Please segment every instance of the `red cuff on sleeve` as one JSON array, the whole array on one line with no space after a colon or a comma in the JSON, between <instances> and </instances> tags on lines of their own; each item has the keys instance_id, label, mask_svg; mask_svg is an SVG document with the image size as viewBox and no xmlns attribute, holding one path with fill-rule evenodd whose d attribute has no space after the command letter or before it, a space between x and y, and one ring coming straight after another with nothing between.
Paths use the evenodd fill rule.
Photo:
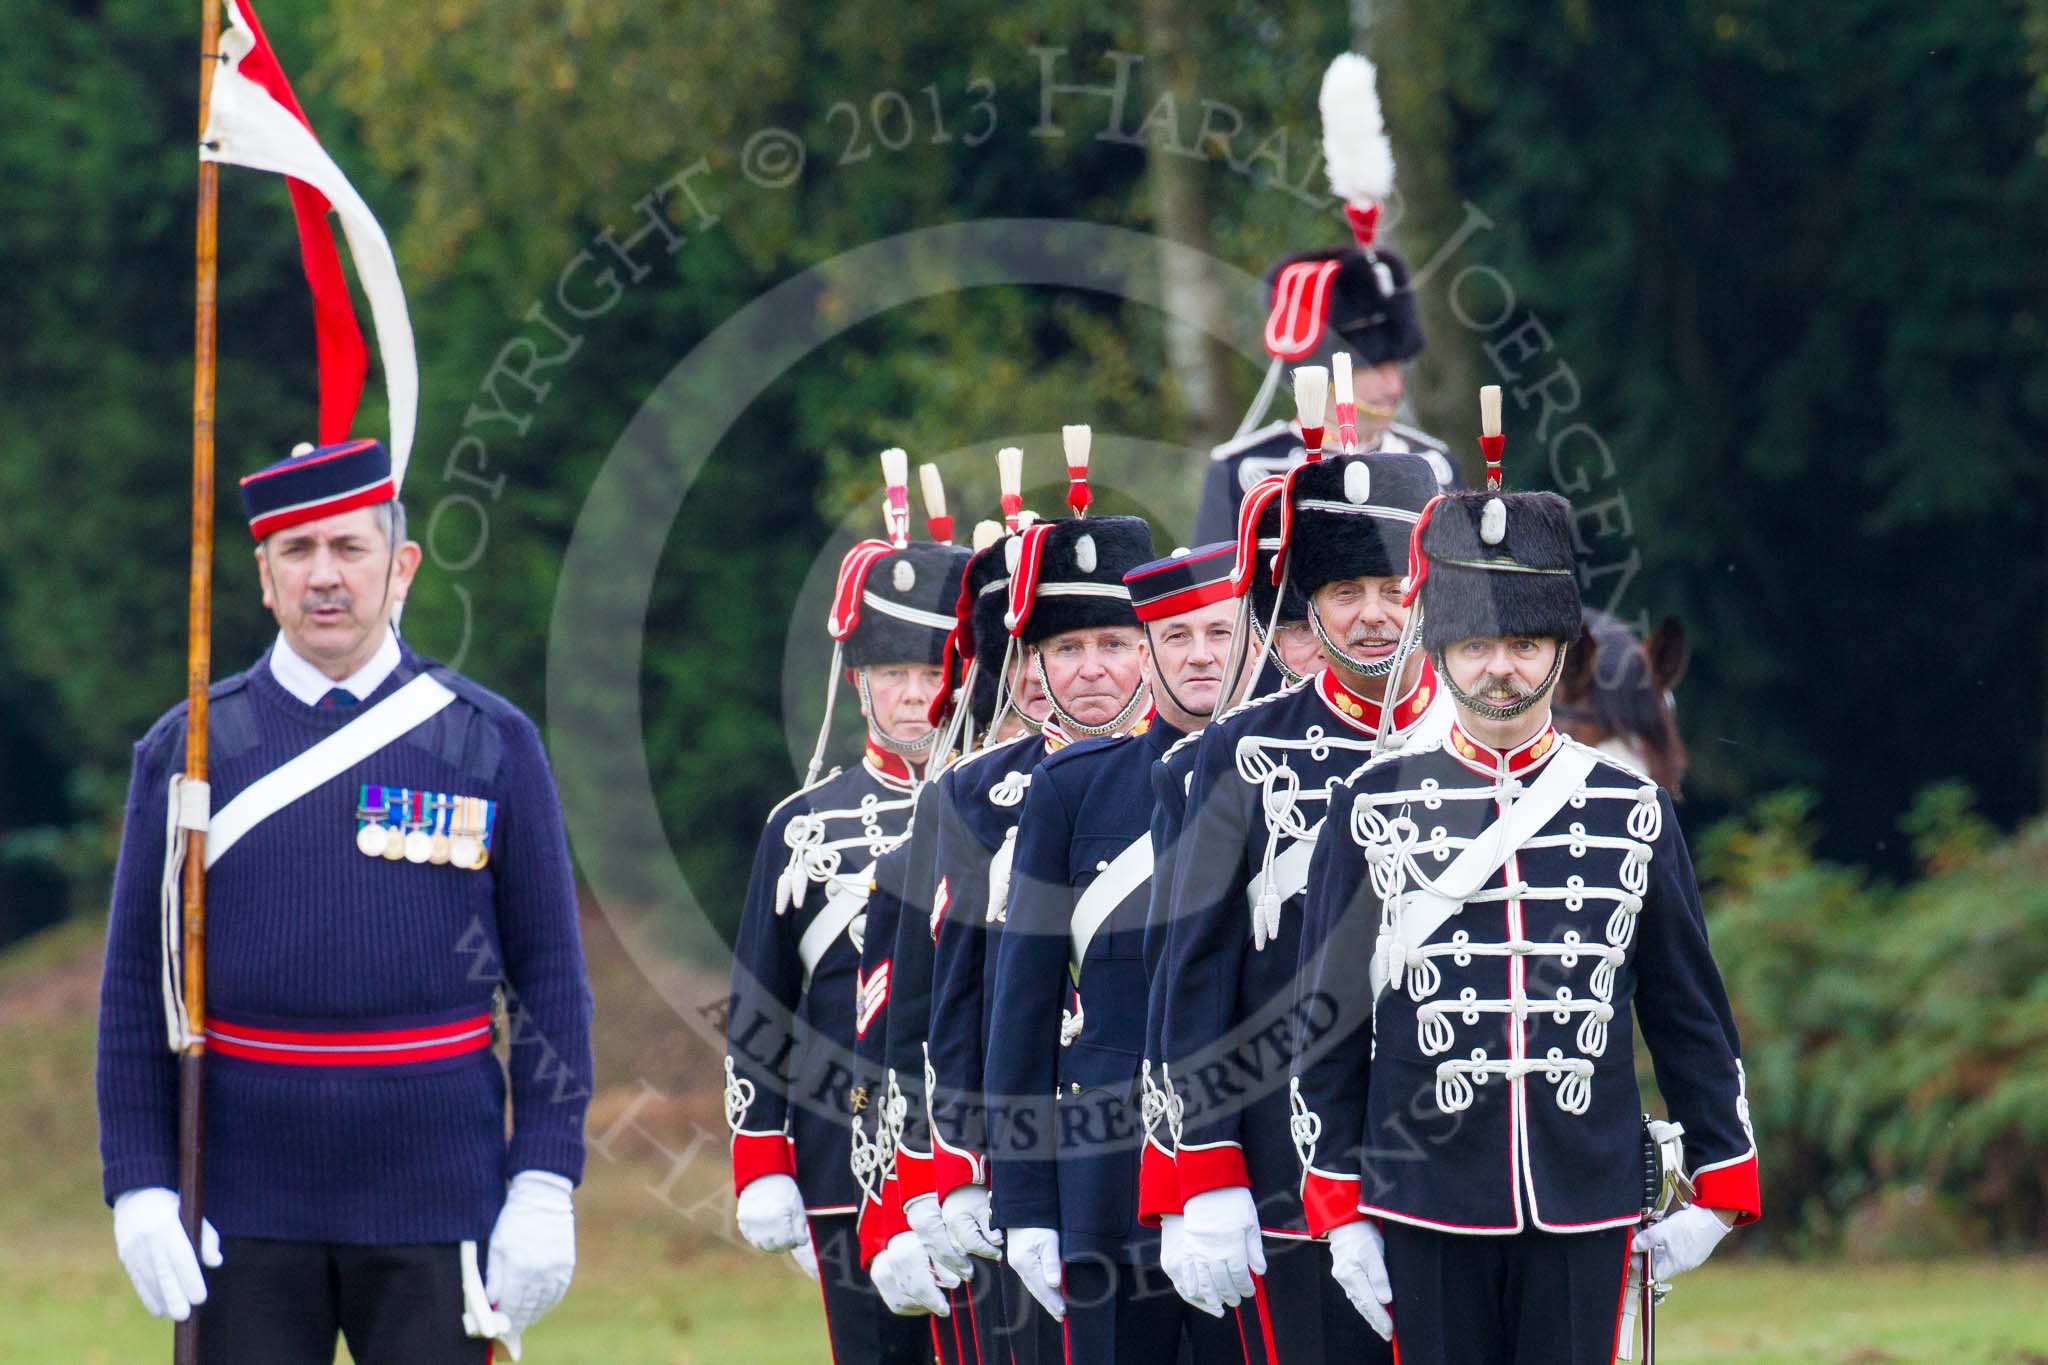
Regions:
<instances>
[{"instance_id":1,"label":"red cuff on sleeve","mask_svg":"<svg viewBox=\"0 0 2048 1365\"><path fill-rule=\"evenodd\" d=\"M1193 1148L1181 1147L1176 1154L1175 1163L1182 1201L1213 1189L1251 1186L1241 1147L1233 1143Z\"/></svg>"},{"instance_id":2,"label":"red cuff on sleeve","mask_svg":"<svg viewBox=\"0 0 2048 1365\"><path fill-rule=\"evenodd\" d=\"M1694 1178L1695 1192L1694 1203L1703 1207L1736 1211L1736 1226L1758 1221L1761 1215L1760 1181L1756 1156L1752 1153L1741 1161L1702 1172Z\"/></svg>"},{"instance_id":3,"label":"red cuff on sleeve","mask_svg":"<svg viewBox=\"0 0 2048 1365\"><path fill-rule=\"evenodd\" d=\"M1157 1227L1165 1214L1180 1214L1184 1209L1174 1157L1155 1141L1148 1139L1142 1147L1138 1186L1138 1213L1141 1224L1147 1227Z\"/></svg>"},{"instance_id":4,"label":"red cuff on sleeve","mask_svg":"<svg viewBox=\"0 0 2048 1365\"><path fill-rule=\"evenodd\" d=\"M864 1198L857 1224L861 1266L864 1270L870 1267L874 1259L898 1233L911 1230L904 1215L896 1179L892 1178L883 1183L879 1201Z\"/></svg>"},{"instance_id":5,"label":"red cuff on sleeve","mask_svg":"<svg viewBox=\"0 0 2048 1365\"><path fill-rule=\"evenodd\" d=\"M944 1146L937 1146L932 1156L932 1191L942 1200L955 1189L963 1186L985 1184L982 1174L984 1167L981 1158Z\"/></svg>"},{"instance_id":6,"label":"red cuff on sleeve","mask_svg":"<svg viewBox=\"0 0 2048 1365\"><path fill-rule=\"evenodd\" d=\"M899 1146L896 1156L897 1183L901 1199L906 1204L917 1197L934 1193L935 1162L931 1156L917 1153Z\"/></svg>"},{"instance_id":7,"label":"red cuff on sleeve","mask_svg":"<svg viewBox=\"0 0 2048 1365\"><path fill-rule=\"evenodd\" d=\"M1362 1220L1364 1216L1359 1209L1361 1183L1358 1177L1338 1177L1311 1170L1304 1178L1302 1194L1308 1229L1314 1237L1325 1237L1334 1228L1343 1224Z\"/></svg>"},{"instance_id":8,"label":"red cuff on sleeve","mask_svg":"<svg viewBox=\"0 0 2048 1365\"><path fill-rule=\"evenodd\" d=\"M755 1179L765 1175L778 1174L796 1176L792 1144L787 1135L738 1133L733 1137L732 1158L736 1195Z\"/></svg>"}]
</instances>

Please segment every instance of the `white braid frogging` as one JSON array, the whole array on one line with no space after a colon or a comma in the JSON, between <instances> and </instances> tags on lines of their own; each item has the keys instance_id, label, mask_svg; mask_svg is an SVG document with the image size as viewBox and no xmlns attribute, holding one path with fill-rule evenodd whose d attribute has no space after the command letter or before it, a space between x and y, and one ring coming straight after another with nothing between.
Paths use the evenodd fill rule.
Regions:
<instances>
[{"instance_id":1,"label":"white braid frogging","mask_svg":"<svg viewBox=\"0 0 2048 1365\"><path fill-rule=\"evenodd\" d=\"M1558 847L1577 860L1596 849L1622 852L1616 887L1594 885L1575 872L1556 887L1534 887L1514 874L1511 860L1501 886L1464 893L1439 885L1421 863L1427 857L1439 871L1452 852L1481 841L1450 836L1444 826L1433 826L1425 839L1413 809L1440 810L1446 800L1492 799L1500 808L1494 828L1502 830L1525 784L1504 774L1483 786L1446 788L1435 779L1421 779L1413 789L1359 794L1350 813L1349 835L1362 852L1380 911L1379 951L1386 955L1389 989L1404 991L1416 1005L1417 1045L1425 1057L1442 1057L1459 1047L1458 1026L1480 1027L1488 1016L1506 1016L1520 1025L1545 1015L1563 1026L1577 1017L1576 1058L1553 1046L1540 1058L1493 1059L1483 1045L1437 1063L1435 1100L1445 1114L1470 1108L1476 1089L1497 1076L1511 1081L1538 1075L1554 1087L1558 1108L1575 1116L1588 1112L1595 1062L1604 1056L1613 1017L1615 980L1633 944L1662 815L1655 786L1597 787L1580 783L1565 804L1578 811L1594 800L1628 801L1627 838L1591 834L1582 821L1572 821L1563 833L1530 837L1514 851ZM1560 901L1568 914L1579 914L1592 902L1612 903L1597 940L1573 928L1552 943L1515 936L1499 942L1476 941L1467 929L1456 928L1445 938L1408 950L1400 928L1409 904L1426 896L1450 898L1463 906L1543 900ZM1524 992L1525 973L1510 971L1508 999L1485 999L1469 986L1454 1000L1432 999L1443 988L1440 957L1462 968L1479 958L1552 959L1567 970L1592 959L1585 998L1560 985L1552 998L1532 999Z\"/></svg>"},{"instance_id":2,"label":"white braid frogging","mask_svg":"<svg viewBox=\"0 0 2048 1365\"><path fill-rule=\"evenodd\" d=\"M815 884L864 897L867 890L866 880L841 873L843 849L864 847L870 864L908 837L907 820L903 830L892 834L881 829L882 816L911 810L915 797L884 800L872 792L863 796L856 808L801 812L791 817L783 831L783 840L792 852L778 881L775 914L803 906L809 886ZM860 831L838 839L827 839L829 821L859 820Z\"/></svg>"},{"instance_id":3,"label":"white braid frogging","mask_svg":"<svg viewBox=\"0 0 2048 1365\"><path fill-rule=\"evenodd\" d=\"M744 1120L756 1097L756 1087L751 1080L737 1076L733 1059L728 1055L724 1060L725 1083L723 1100L725 1116L729 1127L737 1134L744 1126Z\"/></svg>"},{"instance_id":4,"label":"white braid frogging","mask_svg":"<svg viewBox=\"0 0 2048 1365\"><path fill-rule=\"evenodd\" d=\"M1290 752L1305 753L1309 760L1323 764L1337 751L1357 753L1360 767L1373 756L1374 741L1330 734L1320 725L1310 725L1300 739L1292 740L1252 734L1239 737L1234 757L1237 774L1246 784L1257 787L1267 835L1261 860L1260 889L1252 908L1253 943L1258 952L1278 935L1283 898L1275 885L1275 864L1282 840L1312 842L1322 827L1321 815L1311 822L1302 808L1304 803L1321 802L1325 811L1334 787L1349 779L1350 773L1333 774L1321 787L1304 791L1300 775L1287 760Z\"/></svg>"}]
</instances>

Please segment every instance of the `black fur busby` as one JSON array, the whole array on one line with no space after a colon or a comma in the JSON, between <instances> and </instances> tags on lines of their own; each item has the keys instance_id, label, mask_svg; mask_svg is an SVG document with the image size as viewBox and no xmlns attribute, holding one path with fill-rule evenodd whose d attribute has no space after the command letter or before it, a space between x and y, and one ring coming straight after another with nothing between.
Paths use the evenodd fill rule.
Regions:
<instances>
[{"instance_id":1,"label":"black fur busby","mask_svg":"<svg viewBox=\"0 0 2048 1365\"><path fill-rule=\"evenodd\" d=\"M1457 640L1522 635L1554 638L1567 645L1577 640L1582 630L1582 611L1570 522L1570 503L1551 492L1502 493L1462 492L1449 495L1433 508L1419 538L1423 559L1420 601L1424 613L1421 640L1425 649L1435 654Z\"/></svg>"},{"instance_id":2,"label":"black fur busby","mask_svg":"<svg viewBox=\"0 0 2048 1365\"><path fill-rule=\"evenodd\" d=\"M1405 362L1420 354L1426 346L1405 262L1388 247L1350 245L1299 252L1281 258L1265 274L1269 311L1268 348L1291 363L1324 363L1338 350L1350 351L1357 365L1368 367L1388 362ZM1316 264L1336 261L1336 271L1325 279ZM1321 328L1311 335L1311 323L1320 319Z\"/></svg>"},{"instance_id":3,"label":"black fur busby","mask_svg":"<svg viewBox=\"0 0 2048 1365\"><path fill-rule=\"evenodd\" d=\"M973 555L966 567L963 590L972 603L969 616L972 654L975 662L975 678L970 701L972 718L977 729L985 729L993 720L1001 678L1001 671L1009 639L1004 619L1008 608L1009 568L1004 554L1008 537L998 540Z\"/></svg>"},{"instance_id":4,"label":"black fur busby","mask_svg":"<svg viewBox=\"0 0 2048 1365\"><path fill-rule=\"evenodd\" d=\"M1149 522L1133 515L1079 518L1031 527L1017 540L1019 560L1013 568L1009 624L1027 646L1067 631L1110 626L1138 626L1123 575L1155 557Z\"/></svg>"},{"instance_id":5,"label":"black fur busby","mask_svg":"<svg viewBox=\"0 0 2048 1365\"><path fill-rule=\"evenodd\" d=\"M902 663L939 664L942 660L945 640L954 623L954 613L968 552L964 547L920 541L882 555L869 566L861 585L857 624L844 642L844 664L853 668Z\"/></svg>"},{"instance_id":6,"label":"black fur busby","mask_svg":"<svg viewBox=\"0 0 2048 1365\"><path fill-rule=\"evenodd\" d=\"M1289 476L1286 576L1306 600L1327 583L1344 579L1397 577L1406 574L1409 537L1421 511L1439 491L1434 472L1428 460L1414 454L1367 454L1328 459L1302 465Z\"/></svg>"}]
</instances>

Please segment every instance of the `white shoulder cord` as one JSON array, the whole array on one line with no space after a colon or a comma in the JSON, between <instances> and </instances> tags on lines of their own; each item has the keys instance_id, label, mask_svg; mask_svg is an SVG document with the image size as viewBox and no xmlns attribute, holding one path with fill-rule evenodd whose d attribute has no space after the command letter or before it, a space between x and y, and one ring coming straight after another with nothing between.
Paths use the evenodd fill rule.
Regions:
<instances>
[{"instance_id":1,"label":"white shoulder cord","mask_svg":"<svg viewBox=\"0 0 2048 1365\"><path fill-rule=\"evenodd\" d=\"M824 715L814 749L807 766L803 786L807 788L816 781L821 768L831 729L842 666L843 645L835 640L828 679Z\"/></svg>"}]
</instances>

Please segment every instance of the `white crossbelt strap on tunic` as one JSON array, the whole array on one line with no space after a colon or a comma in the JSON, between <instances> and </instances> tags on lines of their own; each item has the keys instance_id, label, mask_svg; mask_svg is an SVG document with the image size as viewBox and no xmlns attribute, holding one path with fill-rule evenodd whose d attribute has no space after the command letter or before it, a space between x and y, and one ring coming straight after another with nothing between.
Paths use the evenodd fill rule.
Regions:
<instances>
[{"instance_id":1,"label":"white crossbelt strap on tunic","mask_svg":"<svg viewBox=\"0 0 2048 1365\"><path fill-rule=\"evenodd\" d=\"M1578 790L1595 766L1599 756L1588 750L1568 744L1552 759L1534 783L1487 832L1467 846L1430 888L1404 893L1392 943L1383 937L1371 961L1371 979L1375 999L1385 992L1395 973L1391 958L1397 954L1404 961L1420 947L1492 877L1524 842L1535 836Z\"/></svg>"},{"instance_id":2,"label":"white crossbelt strap on tunic","mask_svg":"<svg viewBox=\"0 0 2048 1365\"><path fill-rule=\"evenodd\" d=\"M206 864L209 869L244 835L264 820L416 728L451 703L456 695L433 676L423 673L325 739L247 787L213 816L206 844Z\"/></svg>"},{"instance_id":3,"label":"white crossbelt strap on tunic","mask_svg":"<svg viewBox=\"0 0 2048 1365\"><path fill-rule=\"evenodd\" d=\"M1077 980L1093 937L1109 916L1128 896L1150 878L1155 864L1150 833L1146 832L1129 845L1099 873L1077 900L1070 921L1073 971Z\"/></svg>"},{"instance_id":4,"label":"white crossbelt strap on tunic","mask_svg":"<svg viewBox=\"0 0 2048 1365\"><path fill-rule=\"evenodd\" d=\"M851 877L835 876L829 885L824 904L802 934L797 949L807 983L824 955L866 909L868 892L875 864L871 862Z\"/></svg>"}]
</instances>

